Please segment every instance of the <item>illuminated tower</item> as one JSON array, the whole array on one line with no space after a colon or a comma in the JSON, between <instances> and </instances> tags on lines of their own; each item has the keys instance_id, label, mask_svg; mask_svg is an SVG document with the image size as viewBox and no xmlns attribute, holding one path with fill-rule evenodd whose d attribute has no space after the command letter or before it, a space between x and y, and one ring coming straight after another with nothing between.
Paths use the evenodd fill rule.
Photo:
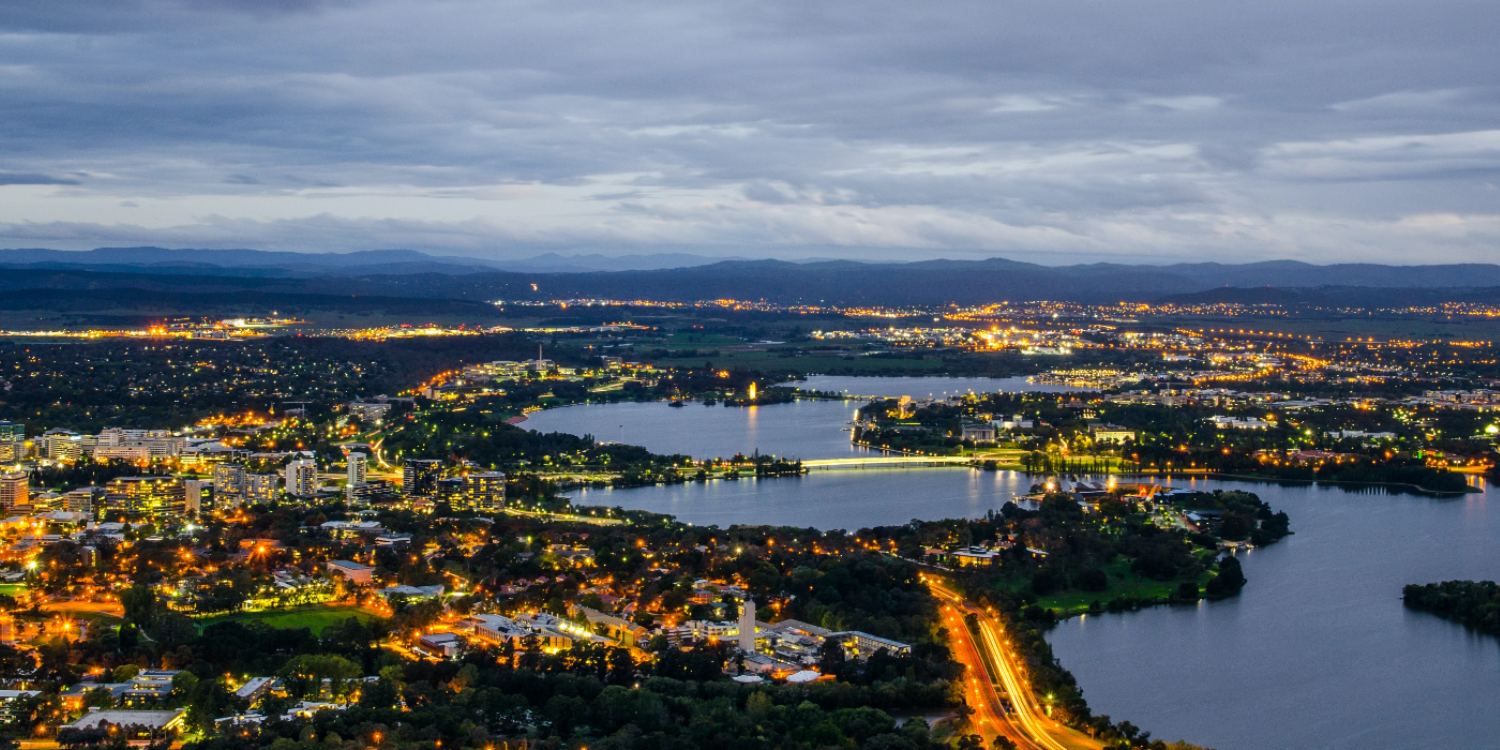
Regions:
<instances>
[{"instance_id":1,"label":"illuminated tower","mask_svg":"<svg viewBox=\"0 0 1500 750\"><path fill-rule=\"evenodd\" d=\"M741 651L748 654L755 652L756 633L755 604L752 599L745 599L741 609L738 625L738 644Z\"/></svg>"}]
</instances>

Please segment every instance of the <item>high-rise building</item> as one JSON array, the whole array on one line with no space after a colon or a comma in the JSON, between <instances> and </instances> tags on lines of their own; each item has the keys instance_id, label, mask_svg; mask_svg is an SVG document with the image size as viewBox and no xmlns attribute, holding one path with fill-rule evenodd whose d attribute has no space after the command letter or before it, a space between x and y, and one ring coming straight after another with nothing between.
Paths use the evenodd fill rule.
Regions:
<instances>
[{"instance_id":1,"label":"high-rise building","mask_svg":"<svg viewBox=\"0 0 1500 750\"><path fill-rule=\"evenodd\" d=\"M365 484L368 467L368 462L366 454L359 452L350 452L347 457L347 484L351 487L356 487Z\"/></svg>"},{"instance_id":2,"label":"high-rise building","mask_svg":"<svg viewBox=\"0 0 1500 750\"><path fill-rule=\"evenodd\" d=\"M22 471L20 472L0 473L0 508L8 512L21 508L29 508L30 504L29 489L29 473Z\"/></svg>"},{"instance_id":3,"label":"high-rise building","mask_svg":"<svg viewBox=\"0 0 1500 750\"><path fill-rule=\"evenodd\" d=\"M154 520L174 515L180 517L185 513L185 488L183 482L175 477L149 476L145 477L121 477L110 481L105 488L105 505L108 510L146 517Z\"/></svg>"},{"instance_id":4,"label":"high-rise building","mask_svg":"<svg viewBox=\"0 0 1500 750\"><path fill-rule=\"evenodd\" d=\"M742 605L738 623L738 632L737 639L740 650L745 653L755 653L756 634L755 603L752 599L746 599Z\"/></svg>"},{"instance_id":5,"label":"high-rise building","mask_svg":"<svg viewBox=\"0 0 1500 750\"><path fill-rule=\"evenodd\" d=\"M214 493L215 508L228 508L237 506L244 501L246 490L246 472L243 466L231 464L218 464L213 467L212 474Z\"/></svg>"},{"instance_id":6,"label":"high-rise building","mask_svg":"<svg viewBox=\"0 0 1500 750\"><path fill-rule=\"evenodd\" d=\"M502 509L505 505L506 489L505 491L506 475L502 472L486 472L471 474L461 477L457 489L456 497L449 497L450 504L454 510L473 510L479 512L490 512Z\"/></svg>"},{"instance_id":7,"label":"high-rise building","mask_svg":"<svg viewBox=\"0 0 1500 750\"><path fill-rule=\"evenodd\" d=\"M432 459L407 459L403 465L403 493L409 497L429 497L435 494L437 489L437 481L440 477L442 472L442 461Z\"/></svg>"},{"instance_id":8,"label":"high-rise building","mask_svg":"<svg viewBox=\"0 0 1500 750\"><path fill-rule=\"evenodd\" d=\"M213 483L212 479L195 479L184 479L184 505L186 514L199 514L207 501L211 503Z\"/></svg>"},{"instance_id":9,"label":"high-rise building","mask_svg":"<svg viewBox=\"0 0 1500 750\"><path fill-rule=\"evenodd\" d=\"M268 504L276 500L281 486L282 476L273 473L267 474L244 474L245 489L243 495L243 502L248 505L263 504Z\"/></svg>"},{"instance_id":10,"label":"high-rise building","mask_svg":"<svg viewBox=\"0 0 1500 750\"><path fill-rule=\"evenodd\" d=\"M25 438L25 429L24 424L6 421L0 421L0 442L23 442Z\"/></svg>"},{"instance_id":11,"label":"high-rise building","mask_svg":"<svg viewBox=\"0 0 1500 750\"><path fill-rule=\"evenodd\" d=\"M317 470L316 462L309 459L300 459L288 463L285 470L286 492L291 495L298 496L313 496L318 489Z\"/></svg>"}]
</instances>

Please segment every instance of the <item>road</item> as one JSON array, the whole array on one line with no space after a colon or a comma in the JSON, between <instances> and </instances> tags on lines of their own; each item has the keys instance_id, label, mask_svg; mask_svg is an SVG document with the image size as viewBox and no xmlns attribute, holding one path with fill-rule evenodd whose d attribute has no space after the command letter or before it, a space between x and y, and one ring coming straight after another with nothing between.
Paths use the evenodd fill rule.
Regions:
<instances>
[{"instance_id":1,"label":"road","mask_svg":"<svg viewBox=\"0 0 1500 750\"><path fill-rule=\"evenodd\" d=\"M991 614L965 600L931 576L923 576L932 592L943 604L943 617L956 642L955 656L969 668L970 679L965 694L977 702L975 718L987 743L997 733L1003 733L1017 741L1020 747L1035 750L1098 750L1102 745L1083 734L1064 726L1048 717L1035 699L1022 669L1008 649L1003 627ZM1010 700L1013 712L1006 713L988 668L993 668L998 686ZM978 639L974 638L964 621L967 614L974 614L979 624Z\"/></svg>"}]
</instances>

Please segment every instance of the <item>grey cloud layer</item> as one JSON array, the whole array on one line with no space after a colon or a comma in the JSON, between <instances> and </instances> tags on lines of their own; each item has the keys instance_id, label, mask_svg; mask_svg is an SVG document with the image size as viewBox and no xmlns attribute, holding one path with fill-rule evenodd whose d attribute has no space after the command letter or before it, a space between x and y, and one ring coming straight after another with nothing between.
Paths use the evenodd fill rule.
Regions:
<instances>
[{"instance_id":1,"label":"grey cloud layer","mask_svg":"<svg viewBox=\"0 0 1500 750\"><path fill-rule=\"evenodd\" d=\"M811 248L912 258L1050 252L1060 259L1142 255L1165 258L1415 261L1496 259L1500 175L1499 6L1478 2L1259 2L1022 0L1018 2L479 2L468 0L104 0L86 4L0 0L0 243L81 247L115 237L163 244L313 250L397 246L500 255L517 246L760 248L785 258Z\"/></svg>"}]
</instances>

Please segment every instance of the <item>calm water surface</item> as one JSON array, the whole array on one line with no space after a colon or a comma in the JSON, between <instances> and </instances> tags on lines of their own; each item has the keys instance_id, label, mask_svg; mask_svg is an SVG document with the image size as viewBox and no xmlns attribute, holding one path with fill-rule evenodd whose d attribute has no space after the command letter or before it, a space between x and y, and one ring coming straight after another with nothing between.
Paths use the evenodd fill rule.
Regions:
<instances>
[{"instance_id":1,"label":"calm water surface","mask_svg":"<svg viewBox=\"0 0 1500 750\"><path fill-rule=\"evenodd\" d=\"M917 398L939 398L970 393L1017 392L1077 392L1093 390L1072 386L1029 383L1025 377L994 378L904 377L810 376L804 381L786 384L790 387L827 392L846 393L857 396L873 396L891 398L907 395Z\"/></svg>"},{"instance_id":2,"label":"calm water surface","mask_svg":"<svg viewBox=\"0 0 1500 750\"><path fill-rule=\"evenodd\" d=\"M643 446L656 453L689 455L698 459L731 457L737 453L748 455L755 451L803 459L834 458L869 451L850 445L850 434L844 430L863 402L851 399L846 401L805 401L749 407L706 406L694 401L676 409L663 402L584 405L534 412L521 426L535 431L593 435L596 439ZM1071 387L1028 384L1024 378L961 378L917 377L907 378L814 376L796 386L823 391L845 391L864 396L944 396L964 393L1031 390L1055 392L1083 390Z\"/></svg>"},{"instance_id":3,"label":"calm water surface","mask_svg":"<svg viewBox=\"0 0 1500 750\"><path fill-rule=\"evenodd\" d=\"M1451 499L1198 480L1173 485L1250 490L1291 515L1296 534L1268 548L1241 554L1250 583L1237 600L1068 620L1048 635L1057 655L1075 675L1094 711L1131 721L1168 740L1183 739L1223 750L1285 750L1289 748L1356 750L1500 748L1500 642L1436 618L1404 609L1399 598L1402 585L1460 578L1500 580L1500 515L1488 507L1494 493ZM650 510L702 525L763 524L847 528L904 523L913 518L978 517L1026 490L1032 481L1020 474L957 468L818 472L802 477L576 493L576 502Z\"/></svg>"},{"instance_id":4,"label":"calm water surface","mask_svg":"<svg viewBox=\"0 0 1500 750\"><path fill-rule=\"evenodd\" d=\"M1454 579L1500 579L1500 512L1488 508L1495 492L1452 499L1200 480L1176 485L1248 489L1291 515L1295 536L1242 557L1250 583L1236 600L1070 620L1049 634L1058 657L1076 675L1094 711L1130 720L1162 739L1183 739L1223 750L1500 748L1500 643L1433 617L1406 610L1398 599L1402 585ZM759 523L853 529L925 518L979 516L1029 488L1030 480L1018 474L958 469L824 471L797 478L579 492L577 502L653 510L699 524ZM620 439L603 428L626 423L624 439L650 448L703 456L755 449L814 458L848 453L847 433L837 432L857 403L805 402L749 410L695 405L676 410L659 404L578 407L541 413L525 426L588 431L604 439Z\"/></svg>"},{"instance_id":5,"label":"calm water surface","mask_svg":"<svg viewBox=\"0 0 1500 750\"><path fill-rule=\"evenodd\" d=\"M642 446L656 453L690 455L697 459L728 458L738 453L749 455L755 451L805 459L830 458L868 452L850 444L850 433L843 430L863 401L808 401L748 407L705 406L694 401L676 409L663 402L583 405L533 412L521 426L535 431L593 435L596 439Z\"/></svg>"}]
</instances>

